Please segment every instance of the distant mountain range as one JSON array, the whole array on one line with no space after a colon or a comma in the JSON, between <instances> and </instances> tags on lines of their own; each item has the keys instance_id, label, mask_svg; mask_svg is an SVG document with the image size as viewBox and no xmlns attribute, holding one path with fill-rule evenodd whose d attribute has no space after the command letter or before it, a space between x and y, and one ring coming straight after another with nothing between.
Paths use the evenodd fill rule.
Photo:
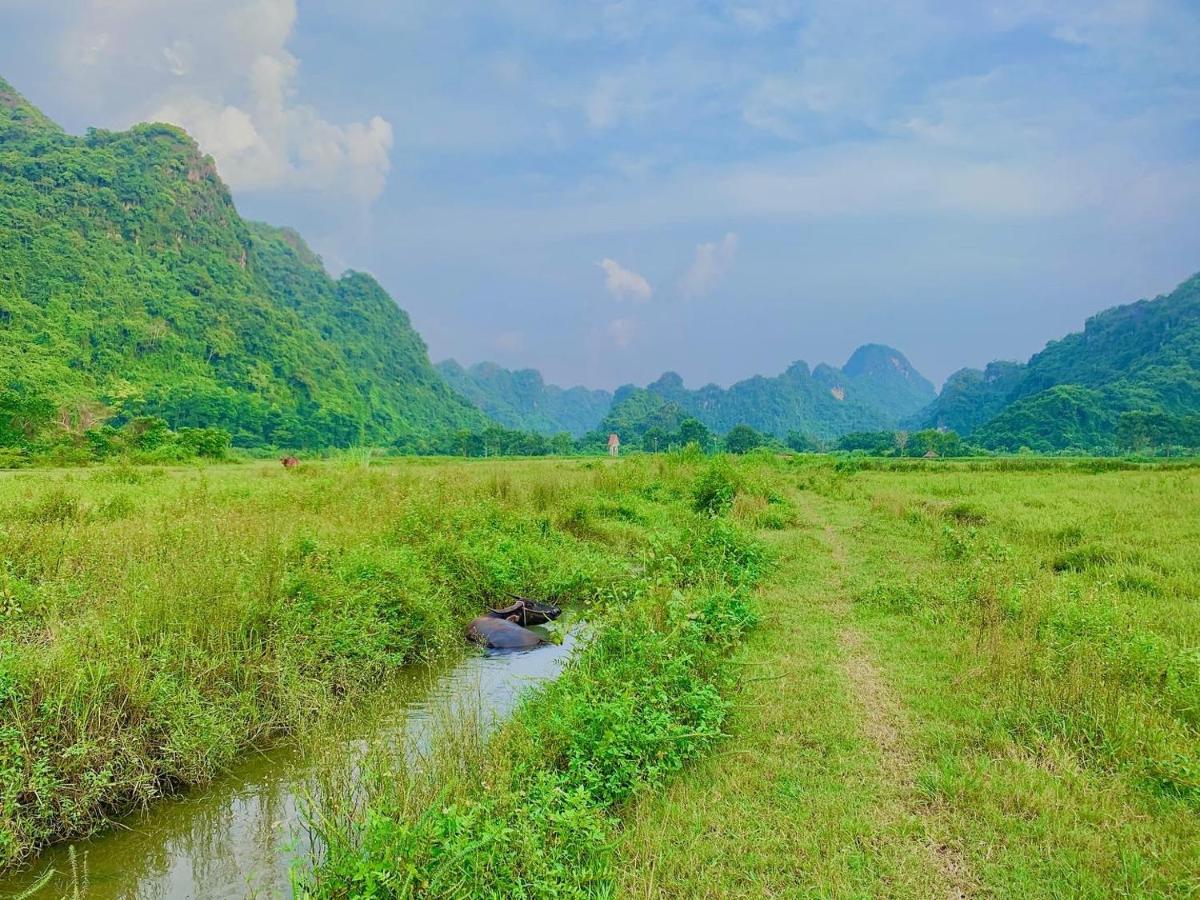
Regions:
<instances>
[{"instance_id":1,"label":"distant mountain range","mask_svg":"<svg viewBox=\"0 0 1200 900\"><path fill-rule=\"evenodd\" d=\"M1088 319L1083 330L1050 343L1026 363L994 362L983 370L965 369L951 375L937 399L908 422L910 426L951 428L980 446L1001 450L1098 449L1146 442L1192 446L1200 418L1200 278L1197 274L1168 295L1108 309Z\"/></svg>"},{"instance_id":2,"label":"distant mountain range","mask_svg":"<svg viewBox=\"0 0 1200 900\"><path fill-rule=\"evenodd\" d=\"M831 439L848 432L891 428L929 403L937 395L933 385L916 371L901 352L882 345L870 344L858 348L840 370L822 363L811 370L805 362L797 362L776 377L755 376L726 388L711 384L696 390L686 389L680 376L670 371L645 388L627 386L620 388L601 428L638 436L653 427L673 432L685 416L698 419L716 433L726 433L737 424L746 424L763 433L785 438L792 431L820 439Z\"/></svg>"},{"instance_id":3,"label":"distant mountain range","mask_svg":"<svg viewBox=\"0 0 1200 900\"><path fill-rule=\"evenodd\" d=\"M610 392L581 387L563 388L546 384L538 371L533 369L510 370L489 362L479 363L467 369L452 359L437 364L437 369L453 389L498 423L510 428L550 435L565 432L579 438L596 427L609 410L613 396Z\"/></svg>"},{"instance_id":4,"label":"distant mountain range","mask_svg":"<svg viewBox=\"0 0 1200 900\"><path fill-rule=\"evenodd\" d=\"M694 391L686 388L680 376L670 371L643 389L629 384L612 393L578 387L566 389L546 384L536 370L512 371L488 362L466 369L451 359L437 367L453 388L502 425L549 434L564 430L578 437L597 428L619 433L623 438L639 437L654 427L673 432L684 418L697 418L713 431L722 434L738 424L748 424L762 432L784 437L792 430L828 440L850 431L889 428L927 405L936 395L933 385L915 370L901 352L875 344L860 347L841 369L822 364L810 371L806 363L798 362L776 378L757 376L725 388L711 384Z\"/></svg>"},{"instance_id":5,"label":"distant mountain range","mask_svg":"<svg viewBox=\"0 0 1200 900\"><path fill-rule=\"evenodd\" d=\"M547 385L535 370L512 371L487 362L466 368L451 360L434 367L407 316L369 275L351 272L333 280L297 233L242 220L213 163L183 131L168 125L140 125L119 133L95 130L82 137L67 135L0 78L0 436L31 442L38 433L70 433L83 442L87 429L157 415L173 426L220 426L240 444L309 447L371 443L418 447L432 435L481 430L490 422L542 434L612 432L634 439L657 429L673 435L689 417L722 434L741 423L781 438L793 433L826 442L848 432L932 427L956 430L975 445L1002 450L1110 449L1119 446L1200 446L1200 275L1165 296L1110 309L1089 319L1082 331L1053 342L1026 363L998 362L952 374L939 395L899 351L874 343L859 348L841 368L797 362L777 376L690 389L671 371L645 387L627 385L614 392Z\"/></svg>"},{"instance_id":6,"label":"distant mountain range","mask_svg":"<svg viewBox=\"0 0 1200 900\"><path fill-rule=\"evenodd\" d=\"M489 363L466 372L451 362L439 368L455 387L488 414L507 425L550 433L554 430L616 432L629 441L655 431L674 435L685 418L696 418L717 434L743 423L780 438L794 433L825 441L856 431L934 428L954 430L976 446L1002 451L1115 450L1149 445L1200 447L1200 278L1197 274L1168 295L1112 308L1090 318L1082 331L1051 342L1026 363L1001 361L951 374L939 395L899 351L875 343L858 348L842 368L798 362L776 377L757 376L724 388L714 385L688 390L679 375L670 371L646 387L622 386L607 400L606 392L548 387L532 369L514 373Z\"/></svg>"}]
</instances>

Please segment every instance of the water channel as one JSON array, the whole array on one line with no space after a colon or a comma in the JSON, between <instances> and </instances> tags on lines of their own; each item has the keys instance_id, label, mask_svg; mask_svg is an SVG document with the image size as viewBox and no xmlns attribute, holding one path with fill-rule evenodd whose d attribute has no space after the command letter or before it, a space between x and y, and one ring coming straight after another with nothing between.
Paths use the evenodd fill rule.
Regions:
<instances>
[{"instance_id":1,"label":"water channel","mask_svg":"<svg viewBox=\"0 0 1200 900\"><path fill-rule=\"evenodd\" d=\"M370 744L381 739L417 752L429 743L437 722L445 715L473 716L488 730L512 712L524 687L555 677L570 654L578 632L571 631L561 644L549 644L528 652L475 654L448 666L415 666L405 670L370 709L342 730L320 733L321 747L288 746L248 756L228 774L204 788L129 816L92 838L48 848L27 870L0 878L0 897L21 896L49 876L49 880L28 896L33 900L75 896L78 887L80 900L186 900L290 896L289 870L308 856L309 840L303 813L304 802L324 769L351 772Z\"/></svg>"}]
</instances>

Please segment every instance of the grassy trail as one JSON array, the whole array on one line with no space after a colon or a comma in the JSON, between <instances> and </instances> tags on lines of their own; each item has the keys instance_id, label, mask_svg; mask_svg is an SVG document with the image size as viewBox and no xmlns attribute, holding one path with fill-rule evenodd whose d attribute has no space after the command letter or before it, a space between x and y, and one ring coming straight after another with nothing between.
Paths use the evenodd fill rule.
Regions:
<instances>
[{"instance_id":1,"label":"grassy trail","mask_svg":"<svg viewBox=\"0 0 1200 900\"><path fill-rule=\"evenodd\" d=\"M848 548L839 530L837 507L798 495L806 522L774 537L783 564L760 597L765 620L738 656L747 673L725 751L701 764L660 796L648 798L633 809L623 841L623 892L630 896L862 896L892 894L942 896L966 896L969 882L958 856L936 840L913 800L911 757L904 743L903 716L853 621L845 587Z\"/></svg>"},{"instance_id":2,"label":"grassy trail","mask_svg":"<svg viewBox=\"0 0 1200 900\"><path fill-rule=\"evenodd\" d=\"M1186 613L1197 597L1195 545L1178 539L1195 530L1195 475L976 476L859 474L792 495L803 522L773 537L783 564L760 594L764 620L739 654L747 675L724 746L657 795L643 797L626 811L620 850L623 895L635 897L987 897L1187 897L1200 895L1200 811L1191 781L1198 745L1194 723L1195 620Z\"/></svg>"}]
</instances>

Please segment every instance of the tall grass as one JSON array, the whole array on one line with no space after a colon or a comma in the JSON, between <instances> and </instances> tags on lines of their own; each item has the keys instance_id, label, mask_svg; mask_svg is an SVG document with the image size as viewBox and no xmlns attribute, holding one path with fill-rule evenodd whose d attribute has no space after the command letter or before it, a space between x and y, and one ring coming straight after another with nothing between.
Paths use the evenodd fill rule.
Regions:
<instances>
[{"instance_id":1,"label":"tall grass","mask_svg":"<svg viewBox=\"0 0 1200 900\"><path fill-rule=\"evenodd\" d=\"M630 602L683 530L703 520L683 500L696 465L685 461L641 460L614 465L559 461L508 463L408 461L366 466L358 456L286 470L276 464L179 470L115 467L79 472L28 472L0 479L0 865L17 863L47 841L86 833L124 811L212 778L248 748L270 744L368 690L406 663L461 651L463 626L482 609L518 592L597 610ZM704 576L704 565L677 573L681 582Z\"/></svg>"}]
</instances>

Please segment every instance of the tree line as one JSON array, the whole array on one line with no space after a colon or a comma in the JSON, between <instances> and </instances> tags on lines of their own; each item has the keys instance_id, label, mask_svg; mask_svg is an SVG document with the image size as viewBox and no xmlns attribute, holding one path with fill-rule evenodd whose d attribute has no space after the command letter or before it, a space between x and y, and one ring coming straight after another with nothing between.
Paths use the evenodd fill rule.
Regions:
<instances>
[{"instance_id":1,"label":"tree line","mask_svg":"<svg viewBox=\"0 0 1200 900\"><path fill-rule=\"evenodd\" d=\"M253 453L322 449L301 441L287 441L288 431L280 431L278 444L244 443L224 428L202 425L196 416L183 417L188 424L172 423L157 415L134 415L123 409L86 401L65 407L18 385L0 391L0 467L37 463L67 465L123 459L164 463L226 458L234 447ZM740 423L721 436L695 417L684 418L676 428L652 427L622 444L622 452L663 453L691 446L705 453L722 452L741 455L761 448L802 453L850 453L881 457L958 457L995 452L970 445L954 431L937 429L850 432L835 441L826 441L794 430L781 439ZM590 455L607 453L608 430L596 430L578 439L565 432L551 436L492 424L482 429L463 428L427 434L413 432L395 439L385 448L398 455L485 457ZM1151 455L1179 455L1200 450L1200 416L1173 416L1158 412L1132 412L1121 415L1109 452ZM328 448L357 445L348 431L343 442L327 444Z\"/></svg>"}]
</instances>

